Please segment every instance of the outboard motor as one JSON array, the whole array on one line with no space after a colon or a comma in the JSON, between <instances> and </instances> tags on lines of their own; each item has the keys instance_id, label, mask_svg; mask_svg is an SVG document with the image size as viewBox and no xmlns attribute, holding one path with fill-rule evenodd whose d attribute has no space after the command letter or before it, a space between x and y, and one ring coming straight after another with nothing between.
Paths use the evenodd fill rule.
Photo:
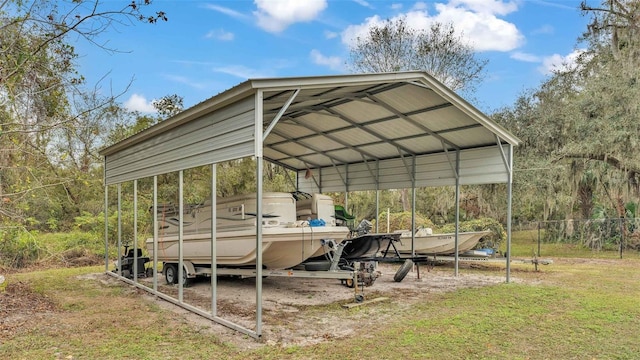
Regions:
<instances>
[{"instance_id":1,"label":"outboard motor","mask_svg":"<svg viewBox=\"0 0 640 360\"><path fill-rule=\"evenodd\" d=\"M366 234L370 232L372 228L372 223L365 219L364 218L359 224L356 229L356 232L358 236Z\"/></svg>"}]
</instances>

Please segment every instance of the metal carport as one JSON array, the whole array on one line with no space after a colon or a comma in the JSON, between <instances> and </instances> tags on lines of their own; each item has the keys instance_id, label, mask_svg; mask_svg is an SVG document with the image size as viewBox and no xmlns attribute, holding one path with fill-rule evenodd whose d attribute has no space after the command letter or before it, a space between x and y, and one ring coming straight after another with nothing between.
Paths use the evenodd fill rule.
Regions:
<instances>
[{"instance_id":1,"label":"metal carport","mask_svg":"<svg viewBox=\"0 0 640 360\"><path fill-rule=\"evenodd\" d=\"M411 188L415 206L415 187L452 185L456 187L456 205L460 185L507 183L507 259L506 282L510 277L511 210L513 149L521 141L425 72L413 71L388 73L261 79L250 79L141 132L101 151L104 157L105 207L108 207L107 186L117 184L120 197L120 184L145 178L178 171L180 175L180 208L182 208L182 171L193 167L216 164L225 161L255 156L257 180L257 224L262 222L261 200L262 196L263 159L281 165L297 172L298 190L309 192L341 192ZM255 337L261 337L261 322L262 258L258 256L256 270L256 329L250 330L237 326L217 317L215 313L215 283L213 287L212 313L203 315ZM256 227L256 252L261 255L262 231ZM215 210L215 172L214 170L212 202ZM177 304L183 305L181 283ZM215 220L212 225L212 242L215 242ZM109 245L105 227L105 248ZM211 254L215 260L215 245ZM213 269L212 284L216 274ZM154 236L157 240L157 225Z\"/></svg>"}]
</instances>

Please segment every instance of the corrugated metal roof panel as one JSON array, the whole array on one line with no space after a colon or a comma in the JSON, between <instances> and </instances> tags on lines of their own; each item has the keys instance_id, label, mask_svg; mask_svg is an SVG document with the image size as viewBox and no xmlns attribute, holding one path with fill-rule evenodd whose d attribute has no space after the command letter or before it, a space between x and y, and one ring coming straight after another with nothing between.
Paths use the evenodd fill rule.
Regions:
<instances>
[{"instance_id":1,"label":"corrugated metal roof panel","mask_svg":"<svg viewBox=\"0 0 640 360\"><path fill-rule=\"evenodd\" d=\"M331 172L337 166L355 167L377 163L381 171L386 164L374 161L379 160L402 167L403 174L397 174L398 168L377 180L386 186L405 185L408 180L407 165L415 159L443 160L432 155L455 154L457 150L469 150L507 144L518 145L519 140L443 85L424 72L399 72L393 73L342 75L248 80L126 140L102 150L107 166L105 174L109 181L118 181L135 178L140 156L149 156L153 163L164 170L182 168L184 164L196 166L210 163L219 158L211 153L201 156L201 150L205 152L218 151L215 144L206 145L223 136L225 144L220 150L220 159L235 155L230 149L238 149L237 156L248 156L262 153L266 158L293 169L316 168ZM471 163L465 163L464 171L478 181L504 178L507 172L504 153L494 151L489 153L493 161L502 165L488 167L486 176L476 174ZM225 133L225 128L234 129L234 134L225 135L219 134L205 135L206 131L198 130L178 140L176 136L196 125L206 129L208 123L226 122L215 126L216 132ZM261 119L266 134L261 151L247 153L260 130L255 128ZM452 174L446 168L432 178L425 178L424 184L450 182ZM146 151L159 143L168 152ZM239 121L248 126L241 130L235 127L233 121ZM376 181L372 175L370 185L372 189ZM127 163L118 170L118 161ZM359 178L359 186L363 186L364 178ZM255 114L256 105L263 110Z\"/></svg>"}]
</instances>

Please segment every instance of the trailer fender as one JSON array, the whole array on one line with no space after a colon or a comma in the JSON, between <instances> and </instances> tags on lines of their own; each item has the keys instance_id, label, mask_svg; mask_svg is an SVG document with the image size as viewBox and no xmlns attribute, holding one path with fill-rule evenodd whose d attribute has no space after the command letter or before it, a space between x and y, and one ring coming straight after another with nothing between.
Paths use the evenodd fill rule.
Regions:
<instances>
[{"instance_id":1,"label":"trailer fender","mask_svg":"<svg viewBox=\"0 0 640 360\"><path fill-rule=\"evenodd\" d=\"M196 276L196 271L195 267L191 261L183 261L184 269L186 272L187 279L188 278L195 278Z\"/></svg>"}]
</instances>

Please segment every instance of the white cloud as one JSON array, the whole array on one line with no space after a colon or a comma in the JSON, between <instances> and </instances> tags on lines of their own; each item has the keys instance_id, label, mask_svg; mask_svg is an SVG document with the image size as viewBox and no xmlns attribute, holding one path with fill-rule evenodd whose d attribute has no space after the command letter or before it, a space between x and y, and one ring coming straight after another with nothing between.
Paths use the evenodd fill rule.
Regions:
<instances>
[{"instance_id":1,"label":"white cloud","mask_svg":"<svg viewBox=\"0 0 640 360\"><path fill-rule=\"evenodd\" d=\"M391 9L394 10L399 10L403 8L403 4L401 3L395 3L391 5Z\"/></svg>"},{"instance_id":2,"label":"white cloud","mask_svg":"<svg viewBox=\"0 0 640 360\"><path fill-rule=\"evenodd\" d=\"M544 74L548 74L552 73L556 71L565 71L575 69L576 65L576 59L586 51L583 49L578 49L565 56L554 54L550 56L547 56L542 59L542 64L537 70Z\"/></svg>"},{"instance_id":3,"label":"white cloud","mask_svg":"<svg viewBox=\"0 0 640 360\"><path fill-rule=\"evenodd\" d=\"M538 63L542 61L541 57L532 54L521 52L515 52L510 55L510 58L521 61L525 62L529 62Z\"/></svg>"},{"instance_id":4,"label":"white cloud","mask_svg":"<svg viewBox=\"0 0 640 360\"><path fill-rule=\"evenodd\" d=\"M325 38L327 39L331 39L336 38L339 34L335 32L326 30L328 31L324 31Z\"/></svg>"},{"instance_id":5,"label":"white cloud","mask_svg":"<svg viewBox=\"0 0 640 360\"><path fill-rule=\"evenodd\" d=\"M216 11L232 17L240 19L244 19L248 18L248 16L244 14L229 8L224 7L212 4L205 4L204 7L208 9Z\"/></svg>"},{"instance_id":6,"label":"white cloud","mask_svg":"<svg viewBox=\"0 0 640 360\"><path fill-rule=\"evenodd\" d=\"M326 56L322 54L317 50L313 49L310 54L311 60L312 58L313 63L320 65L327 66L331 69L336 70L342 70L342 58L335 56Z\"/></svg>"},{"instance_id":7,"label":"white cloud","mask_svg":"<svg viewBox=\"0 0 640 360\"><path fill-rule=\"evenodd\" d=\"M358 37L362 38L368 34L368 29L375 26L382 26L384 22L379 16L375 15L375 16L365 19L365 22L359 25L349 25L342 33L341 37L342 43L348 46L354 45Z\"/></svg>"},{"instance_id":8,"label":"white cloud","mask_svg":"<svg viewBox=\"0 0 640 360\"><path fill-rule=\"evenodd\" d=\"M421 11L422 10L426 10L428 6L427 5L426 3L422 2L417 2L413 5L412 9L415 10Z\"/></svg>"},{"instance_id":9,"label":"white cloud","mask_svg":"<svg viewBox=\"0 0 640 360\"><path fill-rule=\"evenodd\" d=\"M197 89L203 89L207 88L207 84L195 82L188 78L183 76L164 74L163 77L173 82L183 84L191 87Z\"/></svg>"},{"instance_id":10,"label":"white cloud","mask_svg":"<svg viewBox=\"0 0 640 360\"><path fill-rule=\"evenodd\" d=\"M218 29L216 30L212 30L208 32L205 36L205 38L218 39L216 40L227 41L232 41L235 37L233 33L225 31L222 29Z\"/></svg>"},{"instance_id":11,"label":"white cloud","mask_svg":"<svg viewBox=\"0 0 640 360\"><path fill-rule=\"evenodd\" d=\"M476 13L485 13L504 16L508 14L517 10L517 3L510 1L506 3L500 0L450 0L447 6L452 7L460 7L471 10Z\"/></svg>"},{"instance_id":12,"label":"white cloud","mask_svg":"<svg viewBox=\"0 0 640 360\"><path fill-rule=\"evenodd\" d=\"M402 16L406 17L408 25L416 29L427 29L433 22L448 23L453 23L457 31L462 33L464 39L477 51L510 51L517 48L523 44L524 37L513 23L497 18L494 14L504 14L516 9L514 3L504 3L493 0L453 0L447 4L435 4L436 14L431 16L424 10L413 10L390 19L392 22ZM342 33L342 42L348 46L354 43L357 37L365 37L368 33L368 29L373 26L380 26L385 22L377 15L366 19L364 23L347 27ZM484 4L488 7L481 11L474 10Z\"/></svg>"},{"instance_id":13,"label":"white cloud","mask_svg":"<svg viewBox=\"0 0 640 360\"><path fill-rule=\"evenodd\" d=\"M365 7L372 9L374 8L370 3L364 0L353 0L353 1L362 6Z\"/></svg>"},{"instance_id":14,"label":"white cloud","mask_svg":"<svg viewBox=\"0 0 640 360\"><path fill-rule=\"evenodd\" d=\"M258 26L269 32L277 33L282 31L292 24L299 22L306 22L314 20L327 6L327 0L307 0L303 1L291 0L254 0L258 10L253 13L257 18Z\"/></svg>"},{"instance_id":15,"label":"white cloud","mask_svg":"<svg viewBox=\"0 0 640 360\"><path fill-rule=\"evenodd\" d=\"M555 30L553 26L548 24L546 24L532 31L532 34L553 34Z\"/></svg>"},{"instance_id":16,"label":"white cloud","mask_svg":"<svg viewBox=\"0 0 640 360\"><path fill-rule=\"evenodd\" d=\"M523 52L515 52L510 55L510 58L521 61L540 64L537 69L541 74L547 75L557 71L565 71L575 69L578 57L584 53L585 49L578 49L565 56L559 54L555 54L547 56L540 56Z\"/></svg>"},{"instance_id":17,"label":"white cloud","mask_svg":"<svg viewBox=\"0 0 640 360\"><path fill-rule=\"evenodd\" d=\"M244 66L238 65L230 65L232 66L219 67L213 69L214 71L234 76L245 80L248 79L263 78L272 76L272 74L266 74L263 72L253 69L248 68Z\"/></svg>"},{"instance_id":18,"label":"white cloud","mask_svg":"<svg viewBox=\"0 0 640 360\"><path fill-rule=\"evenodd\" d=\"M477 12L461 7L440 4L436 4L436 9L438 13L434 18L438 22L455 24L456 30L462 31L463 35L468 39L470 44L477 51L510 51L521 46L524 42L524 37L514 24L498 18L490 11Z\"/></svg>"},{"instance_id":19,"label":"white cloud","mask_svg":"<svg viewBox=\"0 0 640 360\"><path fill-rule=\"evenodd\" d=\"M148 101L144 96L137 94L133 93L127 101L125 101L124 105L127 110L134 111L138 111L144 113L154 113L158 111L153 107L152 102L154 100Z\"/></svg>"},{"instance_id":20,"label":"white cloud","mask_svg":"<svg viewBox=\"0 0 640 360\"><path fill-rule=\"evenodd\" d=\"M579 7L575 5L570 3L570 5L566 5L565 2L554 0L556 1L550 1L536 0L535 2L540 5L551 7L554 7L562 9L575 11Z\"/></svg>"}]
</instances>

